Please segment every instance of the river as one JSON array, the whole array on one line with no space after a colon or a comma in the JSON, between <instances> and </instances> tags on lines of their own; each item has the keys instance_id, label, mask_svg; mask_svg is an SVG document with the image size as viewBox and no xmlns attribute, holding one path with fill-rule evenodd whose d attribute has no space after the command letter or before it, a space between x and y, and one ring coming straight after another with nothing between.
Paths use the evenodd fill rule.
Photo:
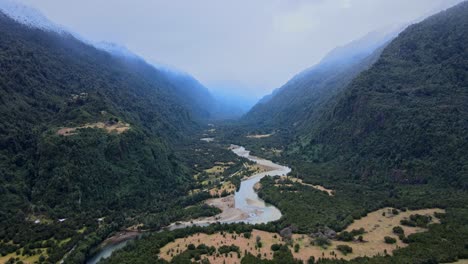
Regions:
<instances>
[{"instance_id":1,"label":"river","mask_svg":"<svg viewBox=\"0 0 468 264\"><path fill-rule=\"evenodd\" d=\"M231 150L237 155L248 159L268 168L267 172L257 173L242 181L239 190L235 193L233 198L234 206L225 206L223 213L215 217L210 217L189 222L184 222L170 225L168 229L172 230L182 228L192 225L198 225L203 226L218 222L224 223L243 222L253 224L265 223L278 220L281 216L281 212L275 207L266 203L259 197L254 188L254 187L264 176L280 176L288 174L291 170L289 167L283 166L262 158L250 155L251 152L240 146L232 145ZM105 245L97 254L87 261L87 264L97 264L101 259L109 257L114 251L124 247L131 239L117 243ZM228 201L228 198L211 199L213 204L220 203L226 203L223 201Z\"/></svg>"},{"instance_id":2,"label":"river","mask_svg":"<svg viewBox=\"0 0 468 264\"><path fill-rule=\"evenodd\" d=\"M254 188L255 185L264 177L268 175L271 176L281 176L286 175L292 170L288 167L276 164L271 161L250 155L250 152L243 147L233 146L232 151L239 156L246 158L259 164L271 168L267 171L253 175L246 180L242 181L239 191L235 193L234 197L235 199L235 208L247 213L248 217L247 219L243 219L242 221L247 223L254 224L265 223L278 220L281 216L281 212L275 207L264 202L258 195Z\"/></svg>"}]
</instances>

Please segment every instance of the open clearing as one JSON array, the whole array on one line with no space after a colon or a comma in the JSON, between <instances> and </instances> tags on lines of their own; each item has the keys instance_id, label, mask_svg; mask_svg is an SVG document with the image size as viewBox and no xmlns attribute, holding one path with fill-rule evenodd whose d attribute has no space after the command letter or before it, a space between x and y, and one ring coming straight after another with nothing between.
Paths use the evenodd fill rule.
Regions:
<instances>
[{"instance_id":1,"label":"open clearing","mask_svg":"<svg viewBox=\"0 0 468 264\"><path fill-rule=\"evenodd\" d=\"M263 138L267 138L273 135L274 134L255 134L253 135L248 135L245 137L250 138L259 139Z\"/></svg>"},{"instance_id":2,"label":"open clearing","mask_svg":"<svg viewBox=\"0 0 468 264\"><path fill-rule=\"evenodd\" d=\"M222 212L217 215L209 217L204 217L196 219L189 221L182 221L174 223L169 226L169 230L173 227L182 226L203 225L208 224L219 222L225 222L242 221L248 218L248 215L239 209L235 208L235 202L234 195L229 195L229 196L218 198L212 198L205 201L206 204L219 208Z\"/></svg>"},{"instance_id":3,"label":"open clearing","mask_svg":"<svg viewBox=\"0 0 468 264\"><path fill-rule=\"evenodd\" d=\"M104 129L109 133L115 132L118 134L120 134L130 129L130 125L126 123L119 122L115 123L110 123L98 122L96 123L86 124L82 126L76 127L65 127L58 130L57 133L58 135L67 136L77 135L79 129L92 128Z\"/></svg>"},{"instance_id":4,"label":"open clearing","mask_svg":"<svg viewBox=\"0 0 468 264\"><path fill-rule=\"evenodd\" d=\"M241 175L243 179L247 179L252 176L254 176L259 173L270 171L274 170L275 169L261 164L255 163L251 164L247 163L244 163L242 169L230 176L234 176Z\"/></svg>"},{"instance_id":5,"label":"open clearing","mask_svg":"<svg viewBox=\"0 0 468 264\"><path fill-rule=\"evenodd\" d=\"M220 196L224 193L230 194L234 194L236 190L236 186L229 181L225 182L224 182L221 187L215 187L209 190L211 196Z\"/></svg>"},{"instance_id":6,"label":"open clearing","mask_svg":"<svg viewBox=\"0 0 468 264\"><path fill-rule=\"evenodd\" d=\"M321 191L325 192L330 196L334 196L334 190L328 189L323 186L319 185L315 185L309 184L303 182L302 179L295 178L284 176L283 176L278 180L276 182L278 186L281 184L286 185L280 181L283 181L288 180L294 182L294 183L298 183L302 185L311 187Z\"/></svg>"},{"instance_id":7,"label":"open clearing","mask_svg":"<svg viewBox=\"0 0 468 264\"><path fill-rule=\"evenodd\" d=\"M26 264L29 264L38 263L39 259L41 254L37 255L29 256L16 255L16 253L11 253L9 254L4 256L0 256L0 263L5 263L12 258L17 259L15 258L19 258L19 261L21 261ZM46 252L47 248L40 248L37 250L41 250L43 251L42 255L45 257L47 257L48 256Z\"/></svg>"},{"instance_id":8,"label":"open clearing","mask_svg":"<svg viewBox=\"0 0 468 264\"><path fill-rule=\"evenodd\" d=\"M301 234L293 234L290 245L291 252L293 252L294 257L303 260L305 263L311 255L317 258L335 258L352 259L361 256L373 256L386 253L392 254L393 250L407 246L392 232L393 226L401 226L400 221L409 217L413 214L428 215L432 216L432 223L438 223L438 219L434 217L434 213L444 213L445 211L441 209L429 209L400 211L398 214L394 215L391 208L384 208L373 212L358 220L346 228L346 232L355 229L364 228L366 232L362 235L364 242L352 241L354 242L347 242L332 240L331 245L326 248L319 247L312 244L314 239L307 235ZM175 256L186 250L189 244L193 244L197 246L201 244L218 248L223 245L229 245L234 244L240 247L240 254L242 259L246 251L255 255L261 254L262 258L272 259L273 255L271 248L272 244L285 244L279 234L257 230L253 230L252 235L248 240L241 234L216 233L211 235L200 233L184 238L178 239L173 242L166 245L161 249L160 257L169 261ZM226 256L222 255L217 257L213 256L202 256L202 258L206 258L212 263L241 263L236 253ZM406 235L427 231L423 228L402 226ZM353 248L353 253L344 255L336 249L336 245L347 245ZM390 236L397 239L396 244L387 244L383 241L385 236ZM255 249L256 236L260 237L263 247ZM291 247L296 244L300 244L300 248L298 252L294 252L293 247Z\"/></svg>"},{"instance_id":9,"label":"open clearing","mask_svg":"<svg viewBox=\"0 0 468 264\"><path fill-rule=\"evenodd\" d=\"M454 262L454 264L468 264L468 259L460 259L462 260L458 260L457 262Z\"/></svg>"}]
</instances>

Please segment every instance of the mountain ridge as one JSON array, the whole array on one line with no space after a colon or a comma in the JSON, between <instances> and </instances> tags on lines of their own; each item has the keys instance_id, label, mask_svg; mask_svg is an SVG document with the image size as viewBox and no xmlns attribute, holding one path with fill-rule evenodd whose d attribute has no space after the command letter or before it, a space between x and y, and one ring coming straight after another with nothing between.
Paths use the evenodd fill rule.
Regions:
<instances>
[{"instance_id":1,"label":"mountain ridge","mask_svg":"<svg viewBox=\"0 0 468 264\"><path fill-rule=\"evenodd\" d=\"M248 125L253 124L263 126L265 130L272 130L290 127L294 130L302 124L308 122L306 116L315 110L320 105L346 86L346 84L375 61L375 56L371 56L374 52L378 53L379 47L384 45L396 35L399 31L397 30L387 34L370 33L356 41L342 47L336 48L323 58L320 63L304 70L296 75L281 87L273 91L273 93L263 98L242 118L241 122Z\"/></svg>"},{"instance_id":2,"label":"mountain ridge","mask_svg":"<svg viewBox=\"0 0 468 264\"><path fill-rule=\"evenodd\" d=\"M311 128L303 147L308 152L315 152L323 145L329 147L321 153L331 161L335 155L348 159L348 168L355 166L366 172L361 175L379 173L383 173L386 178L404 182L420 183L429 181L437 182L438 175L455 186L463 186L463 161L467 159L464 146L467 142L464 133L468 129L467 110L466 71L462 70L467 64L467 39L463 36L468 35L468 3L465 2L409 27L387 46L378 60L371 68L360 75L331 103ZM367 158L360 162L355 153ZM376 172L385 168L390 171L384 172ZM373 164L366 168L364 163ZM444 160L445 166L439 163Z\"/></svg>"}]
</instances>

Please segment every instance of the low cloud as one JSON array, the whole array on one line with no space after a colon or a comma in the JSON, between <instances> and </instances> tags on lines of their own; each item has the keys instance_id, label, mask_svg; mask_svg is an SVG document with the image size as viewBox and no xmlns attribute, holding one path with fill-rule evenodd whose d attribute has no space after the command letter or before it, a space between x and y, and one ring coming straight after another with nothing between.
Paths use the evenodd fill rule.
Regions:
<instances>
[{"instance_id":1,"label":"low cloud","mask_svg":"<svg viewBox=\"0 0 468 264\"><path fill-rule=\"evenodd\" d=\"M413 21L453 5L461 0L325 0L296 0L292 1L268 0L251 1L247 0L228 1L210 0L189 1L175 0L168 1L162 0L86 0L74 1L52 0L19 0L40 10L50 19L71 29L94 42L109 41L124 45L148 60L178 68L191 74L204 83L217 83L227 80L236 80L255 90L255 94L264 94L281 85L298 72L316 63L330 50L360 37L371 31L391 25Z\"/></svg>"}]
</instances>

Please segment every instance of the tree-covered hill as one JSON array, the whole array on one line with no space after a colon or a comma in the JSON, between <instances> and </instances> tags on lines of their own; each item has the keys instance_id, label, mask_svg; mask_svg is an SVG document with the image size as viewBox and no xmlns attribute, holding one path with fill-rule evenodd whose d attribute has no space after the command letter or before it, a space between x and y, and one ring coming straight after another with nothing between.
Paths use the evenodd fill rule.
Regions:
<instances>
[{"instance_id":1,"label":"tree-covered hill","mask_svg":"<svg viewBox=\"0 0 468 264\"><path fill-rule=\"evenodd\" d=\"M187 153L175 153L173 146L187 141L199 126L196 121L209 117L204 107L195 106L196 102L191 102L190 96L209 95L203 92L203 86L190 93L186 89L193 89L184 81L177 82L177 78L157 69L138 58L126 58L96 48L81 41L66 33L43 30L21 24L0 13L0 132L0 220L10 219L13 214L25 220L29 215L48 215L57 218L93 211L103 215L108 211L124 209L135 209L153 206L187 193L187 189L192 180L191 170L185 163ZM94 128L98 124L127 126L128 130L118 133ZM63 128L74 130L70 135L59 135L58 131Z\"/></svg>"},{"instance_id":2,"label":"tree-covered hill","mask_svg":"<svg viewBox=\"0 0 468 264\"><path fill-rule=\"evenodd\" d=\"M315 120L307 134L292 152L298 153L308 162L335 164L356 177L365 181L377 177L379 181L387 181L403 183L420 183L449 184L466 190L468 181L468 14L468 3L464 2L453 8L431 17L420 23L410 26L385 48L377 62L368 70L359 75L350 85L325 107L321 116Z\"/></svg>"},{"instance_id":3,"label":"tree-covered hill","mask_svg":"<svg viewBox=\"0 0 468 264\"><path fill-rule=\"evenodd\" d=\"M169 68L159 65L154 65L147 62L141 57L123 47L120 47L116 44L99 44L94 44L97 48L105 51L122 61L130 72L135 72L140 74L151 82L159 82L164 81L166 89L170 89L172 93L173 99L175 99L185 108L190 112L193 119L202 122L218 118L217 113L217 101L206 87L193 77L187 73L175 69Z\"/></svg>"}]
</instances>

